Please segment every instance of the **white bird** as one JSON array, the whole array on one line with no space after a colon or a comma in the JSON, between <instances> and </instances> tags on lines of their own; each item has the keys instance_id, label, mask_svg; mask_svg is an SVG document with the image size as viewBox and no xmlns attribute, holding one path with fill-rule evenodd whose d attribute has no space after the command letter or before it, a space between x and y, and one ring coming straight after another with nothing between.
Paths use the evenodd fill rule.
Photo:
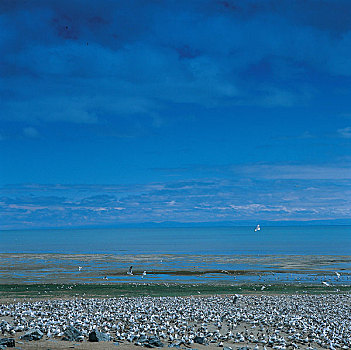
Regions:
<instances>
[{"instance_id":1,"label":"white bird","mask_svg":"<svg viewBox=\"0 0 351 350\"><path fill-rule=\"evenodd\" d=\"M336 271L335 272L335 273L338 279L340 278L341 274Z\"/></svg>"},{"instance_id":2,"label":"white bird","mask_svg":"<svg viewBox=\"0 0 351 350\"><path fill-rule=\"evenodd\" d=\"M82 267L80 266L78 266L78 270L81 271Z\"/></svg>"},{"instance_id":3,"label":"white bird","mask_svg":"<svg viewBox=\"0 0 351 350\"><path fill-rule=\"evenodd\" d=\"M254 231L256 232L261 230L260 225L257 225Z\"/></svg>"},{"instance_id":4,"label":"white bird","mask_svg":"<svg viewBox=\"0 0 351 350\"><path fill-rule=\"evenodd\" d=\"M142 277L143 279L146 275L146 271L144 271L142 275Z\"/></svg>"},{"instance_id":5,"label":"white bird","mask_svg":"<svg viewBox=\"0 0 351 350\"><path fill-rule=\"evenodd\" d=\"M130 266L129 271L127 271L128 276L129 275L133 275L133 270L132 272L133 266Z\"/></svg>"},{"instance_id":6,"label":"white bird","mask_svg":"<svg viewBox=\"0 0 351 350\"><path fill-rule=\"evenodd\" d=\"M261 288L262 292L266 287L267 286L262 286Z\"/></svg>"}]
</instances>

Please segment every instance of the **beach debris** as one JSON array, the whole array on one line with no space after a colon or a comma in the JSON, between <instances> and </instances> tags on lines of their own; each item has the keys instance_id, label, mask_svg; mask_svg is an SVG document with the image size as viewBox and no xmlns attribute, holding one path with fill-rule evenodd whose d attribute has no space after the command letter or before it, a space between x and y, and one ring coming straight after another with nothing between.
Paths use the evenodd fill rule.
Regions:
<instances>
[{"instance_id":1,"label":"beach debris","mask_svg":"<svg viewBox=\"0 0 351 350\"><path fill-rule=\"evenodd\" d=\"M84 339L82 334L79 330L72 326L68 326L66 330L64 331L62 340L69 341L80 341Z\"/></svg>"},{"instance_id":2,"label":"beach debris","mask_svg":"<svg viewBox=\"0 0 351 350\"><path fill-rule=\"evenodd\" d=\"M0 346L3 346L5 348L15 347L15 339L11 338L4 338L0 339Z\"/></svg>"},{"instance_id":3,"label":"beach debris","mask_svg":"<svg viewBox=\"0 0 351 350\"><path fill-rule=\"evenodd\" d=\"M331 285L325 281L322 281L322 284L328 287Z\"/></svg>"},{"instance_id":4,"label":"beach debris","mask_svg":"<svg viewBox=\"0 0 351 350\"><path fill-rule=\"evenodd\" d=\"M205 345L208 343L205 337L203 336L197 336L193 339L194 343Z\"/></svg>"},{"instance_id":5,"label":"beach debris","mask_svg":"<svg viewBox=\"0 0 351 350\"><path fill-rule=\"evenodd\" d=\"M203 296L181 297L151 297L85 298L27 301L16 301L12 303L0 304L0 328L5 333L17 332L25 340L43 339L43 334L50 335L50 341L59 341L64 339L74 341L106 341L122 343L151 348L161 347L165 344L175 348L193 348L195 344L219 346L227 350L231 347L243 350L273 349L277 350L292 349L351 349L351 295L330 293L317 295L302 294L282 295L266 295L262 291L259 295Z\"/></svg>"},{"instance_id":6,"label":"beach debris","mask_svg":"<svg viewBox=\"0 0 351 350\"><path fill-rule=\"evenodd\" d=\"M148 345L151 345L151 347L161 347L165 346L163 344L157 336L151 336L148 340L148 342L146 342L145 341L144 346L149 347Z\"/></svg>"},{"instance_id":7,"label":"beach debris","mask_svg":"<svg viewBox=\"0 0 351 350\"><path fill-rule=\"evenodd\" d=\"M38 329L33 329L29 331L22 336L21 335L20 339L30 341L35 341L39 340L43 337L43 333Z\"/></svg>"},{"instance_id":8,"label":"beach debris","mask_svg":"<svg viewBox=\"0 0 351 350\"><path fill-rule=\"evenodd\" d=\"M335 273L338 279L340 278L341 274L339 272L335 271Z\"/></svg>"},{"instance_id":9,"label":"beach debris","mask_svg":"<svg viewBox=\"0 0 351 350\"><path fill-rule=\"evenodd\" d=\"M89 333L88 339L90 342L94 342L109 341L111 340L111 336L109 334L97 331L98 330L93 330L93 331Z\"/></svg>"},{"instance_id":10,"label":"beach debris","mask_svg":"<svg viewBox=\"0 0 351 350\"><path fill-rule=\"evenodd\" d=\"M6 321L2 321L0 324L0 329L3 335L4 334L6 333L4 332L10 333L11 329L12 329L11 325L7 322Z\"/></svg>"},{"instance_id":11,"label":"beach debris","mask_svg":"<svg viewBox=\"0 0 351 350\"><path fill-rule=\"evenodd\" d=\"M140 343L144 343L148 341L148 339L145 335L141 335L138 339L139 344Z\"/></svg>"}]
</instances>

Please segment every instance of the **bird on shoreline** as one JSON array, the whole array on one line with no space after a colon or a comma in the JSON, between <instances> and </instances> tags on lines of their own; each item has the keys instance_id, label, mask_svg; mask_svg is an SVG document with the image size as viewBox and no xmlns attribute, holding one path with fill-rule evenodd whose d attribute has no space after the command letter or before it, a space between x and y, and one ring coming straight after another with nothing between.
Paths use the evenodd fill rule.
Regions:
<instances>
[{"instance_id":1,"label":"bird on shoreline","mask_svg":"<svg viewBox=\"0 0 351 350\"><path fill-rule=\"evenodd\" d=\"M130 266L129 271L127 271L128 276L129 275L133 275L133 270L132 272L133 266Z\"/></svg>"},{"instance_id":2,"label":"bird on shoreline","mask_svg":"<svg viewBox=\"0 0 351 350\"><path fill-rule=\"evenodd\" d=\"M108 298L82 298L29 301L0 304L0 334L12 335L18 332L24 336L29 326L35 332L51 338L56 342L71 333L76 337L74 341L88 341L90 333L98 331L111 340L137 346L154 347L162 346L178 347L182 345L189 349L199 344L219 345L224 348L237 347L238 343L246 343L248 349L273 349L277 350L292 349L314 349L347 350L351 348L349 307L351 300L350 294L327 293L319 295L248 295L218 296L152 297L148 296ZM45 345L45 338L38 344ZM238 297L240 302L234 303Z\"/></svg>"}]
</instances>

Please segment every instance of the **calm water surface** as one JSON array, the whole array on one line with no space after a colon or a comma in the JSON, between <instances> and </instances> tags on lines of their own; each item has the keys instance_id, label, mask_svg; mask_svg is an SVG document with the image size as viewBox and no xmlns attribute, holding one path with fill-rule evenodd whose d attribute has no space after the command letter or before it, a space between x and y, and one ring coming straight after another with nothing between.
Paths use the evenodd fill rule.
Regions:
<instances>
[{"instance_id":1,"label":"calm water surface","mask_svg":"<svg viewBox=\"0 0 351 350\"><path fill-rule=\"evenodd\" d=\"M331 285L351 284L351 226L302 226L278 227L262 227L260 232L254 232L254 227L164 228L84 229L0 231L0 283L58 283L85 282L83 283L146 282L228 282L232 283L247 282L273 283L277 282L308 283L320 283L327 280ZM135 272L132 277L125 273L132 264ZM338 278L334 271L339 271L343 274ZM148 272L146 277L141 276L144 270Z\"/></svg>"},{"instance_id":2,"label":"calm water surface","mask_svg":"<svg viewBox=\"0 0 351 350\"><path fill-rule=\"evenodd\" d=\"M109 229L73 229L51 230L24 230L0 231L0 253L72 253L144 254L256 254L341 255L351 255L351 226L290 226L288 227L264 227L258 232L254 232L254 227L220 227L198 228L131 228Z\"/></svg>"}]
</instances>

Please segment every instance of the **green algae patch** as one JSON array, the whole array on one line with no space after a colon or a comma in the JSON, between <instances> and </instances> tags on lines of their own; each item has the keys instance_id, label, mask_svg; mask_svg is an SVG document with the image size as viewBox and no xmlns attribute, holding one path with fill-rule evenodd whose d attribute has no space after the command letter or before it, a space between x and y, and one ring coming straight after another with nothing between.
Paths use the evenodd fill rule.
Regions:
<instances>
[{"instance_id":1,"label":"green algae patch","mask_svg":"<svg viewBox=\"0 0 351 350\"><path fill-rule=\"evenodd\" d=\"M345 293L351 293L351 286L336 286L288 284L228 284L206 284L170 283L121 283L117 284L22 284L18 285L14 284L6 284L0 285L0 299L4 300L16 298L30 298L41 299L50 298L101 297L105 298L122 297L151 296L181 296L214 295L249 294L304 294Z\"/></svg>"}]
</instances>

